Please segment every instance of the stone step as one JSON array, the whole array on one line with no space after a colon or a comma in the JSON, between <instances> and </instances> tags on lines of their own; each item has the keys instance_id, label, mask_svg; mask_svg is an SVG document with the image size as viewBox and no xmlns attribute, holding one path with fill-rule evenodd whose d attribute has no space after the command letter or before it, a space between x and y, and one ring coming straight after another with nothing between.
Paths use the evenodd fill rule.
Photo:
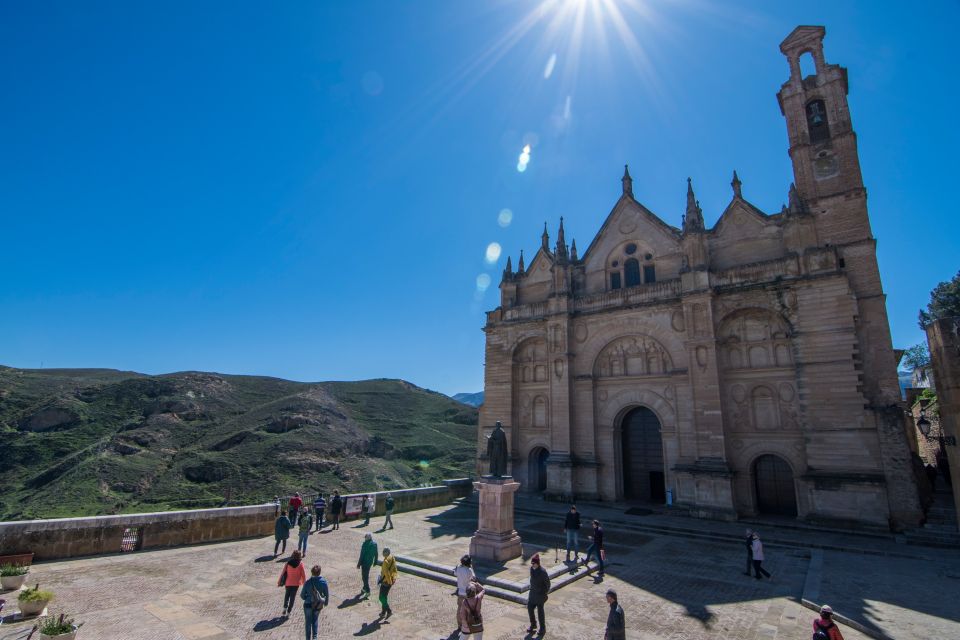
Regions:
<instances>
[{"instance_id":1,"label":"stone step","mask_svg":"<svg viewBox=\"0 0 960 640\"><path fill-rule=\"evenodd\" d=\"M719 531L704 531L676 525L656 524L648 524L624 519L630 516L625 516L618 518L604 518L605 527L651 534L674 536L690 539L743 545L743 537L738 534L732 534ZM807 540L801 541L777 536L775 532L777 527L768 523L759 523L773 531L761 537L765 546L795 549L807 549L811 548L890 557L912 558L916 556L910 553L868 548L851 544L840 544L820 543ZM549 516L556 519L558 515L552 511L536 509L526 506L517 506L517 512L541 516ZM894 543L894 537L888 533L881 537ZM846 535L860 537L858 533L842 532ZM880 537L869 533L866 537ZM605 543L605 547L611 546Z\"/></svg>"},{"instance_id":2,"label":"stone step","mask_svg":"<svg viewBox=\"0 0 960 640\"><path fill-rule=\"evenodd\" d=\"M410 556L398 555L396 555L398 570L407 573L456 587L456 580L450 567L445 567L429 561ZM489 576L479 576L487 594L491 596L526 605L529 582L516 582ZM580 565L573 570L564 566L554 567L548 571L551 581L551 593L595 571L598 567L597 562L590 562L588 566Z\"/></svg>"}]
</instances>

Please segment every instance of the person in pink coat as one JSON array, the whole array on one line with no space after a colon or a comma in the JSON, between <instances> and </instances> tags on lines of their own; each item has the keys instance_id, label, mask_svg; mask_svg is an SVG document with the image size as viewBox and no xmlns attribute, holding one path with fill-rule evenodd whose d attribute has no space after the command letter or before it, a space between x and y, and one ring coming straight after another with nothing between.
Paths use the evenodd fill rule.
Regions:
<instances>
[{"instance_id":1,"label":"person in pink coat","mask_svg":"<svg viewBox=\"0 0 960 640\"><path fill-rule=\"evenodd\" d=\"M292 611L298 589L306 582L306 574L300 551L294 551L289 559L284 565L278 580L278 586L285 587L285 591L283 605L283 614L286 618Z\"/></svg>"}]
</instances>

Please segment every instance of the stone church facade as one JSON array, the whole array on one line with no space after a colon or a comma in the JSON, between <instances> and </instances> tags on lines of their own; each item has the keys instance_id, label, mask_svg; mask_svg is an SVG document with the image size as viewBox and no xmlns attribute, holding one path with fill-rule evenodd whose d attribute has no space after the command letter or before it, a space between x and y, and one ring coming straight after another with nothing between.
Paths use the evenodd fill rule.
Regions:
<instances>
[{"instance_id":1,"label":"stone church facade","mask_svg":"<svg viewBox=\"0 0 960 640\"><path fill-rule=\"evenodd\" d=\"M544 228L540 249L526 267L522 256L515 272L509 259L500 285L501 305L486 315L485 393L478 444L478 472L485 472L485 439L496 420L502 421L510 443L510 470L526 491L543 492L553 499L667 501L698 516L729 518L765 513L783 514L810 521L908 527L918 525L920 509L904 431L896 365L847 98L847 70L824 60L822 26L796 28L779 47L789 62L790 76L777 95L786 123L795 180L782 211L768 215L746 200L735 172L731 200L713 228L708 228L689 181L682 229L668 225L634 199L630 174L625 169L621 195L583 256L565 240L562 221L553 247ZM816 73L802 78L799 58L811 53Z\"/></svg>"}]
</instances>

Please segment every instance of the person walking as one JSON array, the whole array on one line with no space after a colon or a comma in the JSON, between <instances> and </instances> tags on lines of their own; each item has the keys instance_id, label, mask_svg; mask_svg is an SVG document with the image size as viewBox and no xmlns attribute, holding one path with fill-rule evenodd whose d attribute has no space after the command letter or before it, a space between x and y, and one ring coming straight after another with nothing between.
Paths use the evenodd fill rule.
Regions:
<instances>
[{"instance_id":1,"label":"person walking","mask_svg":"<svg viewBox=\"0 0 960 640\"><path fill-rule=\"evenodd\" d=\"M605 630L604 640L626 640L625 627L625 619L622 607L619 605L617 593L613 589L609 589L606 593L606 600L609 606L609 610Z\"/></svg>"},{"instance_id":2,"label":"person walking","mask_svg":"<svg viewBox=\"0 0 960 640\"><path fill-rule=\"evenodd\" d=\"M381 573L378 579L379 587L379 601L381 605L381 610L380 615L384 620L388 618L392 615L392 610L388 601L388 595L398 576L398 571L395 557L391 555L390 549L385 547L383 550L383 560L381 566Z\"/></svg>"},{"instance_id":3,"label":"person walking","mask_svg":"<svg viewBox=\"0 0 960 640\"><path fill-rule=\"evenodd\" d=\"M377 544L373 541L371 533L366 533L360 551L357 567L361 571L362 585L361 593L364 597L364 599L368 598L371 592L369 582L369 575L371 568L376 562L378 554Z\"/></svg>"},{"instance_id":4,"label":"person walking","mask_svg":"<svg viewBox=\"0 0 960 640\"><path fill-rule=\"evenodd\" d=\"M299 492L296 492L290 499L288 503L288 517L292 524L291 526L295 526L298 522L299 511L303 503L302 498Z\"/></svg>"},{"instance_id":5,"label":"person walking","mask_svg":"<svg viewBox=\"0 0 960 640\"><path fill-rule=\"evenodd\" d=\"M531 626L527 629L528 634L537 631L537 635L542 637L546 632L545 622L544 605L547 600L551 585L549 577L545 569L541 567L539 554L535 554L530 561L530 587L528 595L528 614ZM536 610L537 619L533 616Z\"/></svg>"},{"instance_id":6,"label":"person walking","mask_svg":"<svg viewBox=\"0 0 960 640\"><path fill-rule=\"evenodd\" d=\"M579 538L579 531L581 527L581 519L576 507L572 505L565 516L564 529L566 540L566 562L570 562L571 548L573 551L574 562L578 560Z\"/></svg>"},{"instance_id":7,"label":"person walking","mask_svg":"<svg viewBox=\"0 0 960 640\"><path fill-rule=\"evenodd\" d=\"M304 507L304 513L300 516L299 527L299 531L298 548L301 552L302 556L305 556L307 552L307 545L313 522L313 518L309 511L309 507Z\"/></svg>"},{"instance_id":8,"label":"person walking","mask_svg":"<svg viewBox=\"0 0 960 640\"><path fill-rule=\"evenodd\" d=\"M770 573L765 570L762 566L764 559L763 546L758 534L753 531L752 538L752 542L751 546L752 552L752 560L754 568L755 578L759 581L761 578L761 574L769 579L772 577Z\"/></svg>"},{"instance_id":9,"label":"person walking","mask_svg":"<svg viewBox=\"0 0 960 640\"><path fill-rule=\"evenodd\" d=\"M839 629L832 619L833 611L829 605L823 605L820 610L820 618L813 621L813 640L844 640L842 635Z\"/></svg>"},{"instance_id":10,"label":"person walking","mask_svg":"<svg viewBox=\"0 0 960 640\"><path fill-rule=\"evenodd\" d=\"M458 603L458 620L459 640L483 640L483 624L481 608L485 591L480 583L474 582L467 587L465 598Z\"/></svg>"},{"instance_id":11,"label":"person walking","mask_svg":"<svg viewBox=\"0 0 960 640\"><path fill-rule=\"evenodd\" d=\"M285 553L286 546L292 524L286 515L281 513L277 518L275 522L275 542L274 557L277 557L280 546L282 543L282 553Z\"/></svg>"},{"instance_id":12,"label":"person walking","mask_svg":"<svg viewBox=\"0 0 960 640\"><path fill-rule=\"evenodd\" d=\"M592 543L588 548L586 556L584 560L584 566L588 565L592 555L596 555L598 566L598 576L602 578L604 575L604 532L598 520L592 520L593 530L593 535L589 537Z\"/></svg>"},{"instance_id":13,"label":"person walking","mask_svg":"<svg viewBox=\"0 0 960 640\"><path fill-rule=\"evenodd\" d=\"M323 523L326 507L326 502L321 492L314 501L314 510L316 514L316 531L320 531L323 527Z\"/></svg>"},{"instance_id":14,"label":"person walking","mask_svg":"<svg viewBox=\"0 0 960 640\"><path fill-rule=\"evenodd\" d=\"M284 565L278 580L278 586L285 588L283 607L283 616L287 617L292 611L298 589L306 582L306 577L304 568L299 551L294 550L288 561Z\"/></svg>"},{"instance_id":15,"label":"person walking","mask_svg":"<svg viewBox=\"0 0 960 640\"><path fill-rule=\"evenodd\" d=\"M321 609L329 604L329 590L327 582L321 575L321 567L318 563L311 568L311 576L305 583L301 592L301 597L303 601L305 626L305 640L318 640L318 620Z\"/></svg>"},{"instance_id":16,"label":"person walking","mask_svg":"<svg viewBox=\"0 0 960 640\"><path fill-rule=\"evenodd\" d=\"M333 526L332 525L332 530L337 530L341 527L339 525L343 504L342 499L338 491L335 491L330 503L330 509Z\"/></svg>"},{"instance_id":17,"label":"person walking","mask_svg":"<svg viewBox=\"0 0 960 640\"><path fill-rule=\"evenodd\" d=\"M364 519L363 527L369 526L370 518L370 500L369 495L364 495L362 499L361 508L362 515Z\"/></svg>"},{"instance_id":18,"label":"person walking","mask_svg":"<svg viewBox=\"0 0 960 640\"><path fill-rule=\"evenodd\" d=\"M753 531L750 529L746 529L745 534L746 560L746 570L743 575L752 576L751 572L753 557L752 545Z\"/></svg>"},{"instance_id":19,"label":"person walking","mask_svg":"<svg viewBox=\"0 0 960 640\"><path fill-rule=\"evenodd\" d=\"M460 560L460 564L454 568L453 573L456 579L457 585L456 593L457 597L457 629L461 629L460 618L460 611L462 603L467 596L467 591L471 584L476 582L476 576L472 568L472 558L468 555L463 555Z\"/></svg>"},{"instance_id":20,"label":"person walking","mask_svg":"<svg viewBox=\"0 0 960 640\"><path fill-rule=\"evenodd\" d=\"M387 493L385 500L385 510L386 518L383 526L383 530L389 529L393 529L394 527L392 520L392 516L395 503L391 493Z\"/></svg>"}]
</instances>

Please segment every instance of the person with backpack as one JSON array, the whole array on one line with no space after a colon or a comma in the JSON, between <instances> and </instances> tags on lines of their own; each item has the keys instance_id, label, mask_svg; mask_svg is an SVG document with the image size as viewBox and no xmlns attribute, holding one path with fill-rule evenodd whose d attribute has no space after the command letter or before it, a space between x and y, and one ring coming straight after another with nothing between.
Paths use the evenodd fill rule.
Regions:
<instances>
[{"instance_id":1,"label":"person with backpack","mask_svg":"<svg viewBox=\"0 0 960 640\"><path fill-rule=\"evenodd\" d=\"M574 562L578 560L579 538L579 531L581 527L581 522L580 515L573 504L565 517L564 527L564 531L566 539L566 562L570 562L570 554L572 548L574 556Z\"/></svg>"},{"instance_id":2,"label":"person with backpack","mask_svg":"<svg viewBox=\"0 0 960 640\"><path fill-rule=\"evenodd\" d=\"M750 529L746 529L745 534L746 560L746 570L743 574L749 577L752 575L751 571L753 558L752 545L753 531Z\"/></svg>"},{"instance_id":3,"label":"person with backpack","mask_svg":"<svg viewBox=\"0 0 960 640\"><path fill-rule=\"evenodd\" d=\"M459 640L483 640L483 622L481 610L482 602L485 591L480 583L474 582L467 587L464 599L460 601L458 611L458 620Z\"/></svg>"},{"instance_id":4,"label":"person with backpack","mask_svg":"<svg viewBox=\"0 0 960 640\"><path fill-rule=\"evenodd\" d=\"M388 595L391 588L396 582L398 575L398 571L395 557L391 555L390 549L385 547L383 550L383 560L381 566L381 574L378 579L379 587L379 601L381 605L380 617L385 620L392 615L392 610L388 601Z\"/></svg>"},{"instance_id":5,"label":"person with backpack","mask_svg":"<svg viewBox=\"0 0 960 640\"><path fill-rule=\"evenodd\" d=\"M389 529L393 529L394 527L392 520L392 516L395 504L394 499L390 493L387 493L385 500L385 512L386 516L382 531L383 530L387 530L389 524Z\"/></svg>"},{"instance_id":6,"label":"person with backpack","mask_svg":"<svg viewBox=\"0 0 960 640\"><path fill-rule=\"evenodd\" d=\"M613 589L609 589L606 593L606 600L609 606L609 610L605 630L604 640L625 640L625 619L623 609L618 603L618 595Z\"/></svg>"},{"instance_id":7,"label":"person with backpack","mask_svg":"<svg viewBox=\"0 0 960 640\"><path fill-rule=\"evenodd\" d=\"M537 635L541 637L546 634L544 607L551 587L551 583L546 570L541 567L539 554L534 554L530 561L530 586L528 594L528 602L527 606L530 625L526 632L531 633L538 630L538 620L539 620L539 630ZM537 620L533 617L536 610Z\"/></svg>"},{"instance_id":8,"label":"person with backpack","mask_svg":"<svg viewBox=\"0 0 960 640\"><path fill-rule=\"evenodd\" d=\"M320 492L314 502L314 510L316 514L316 531L320 531L322 529L326 507L326 502L322 494Z\"/></svg>"},{"instance_id":9,"label":"person with backpack","mask_svg":"<svg viewBox=\"0 0 960 640\"><path fill-rule=\"evenodd\" d=\"M301 597L303 601L305 626L305 640L318 640L318 620L321 610L329 604L329 593L328 584L321 574L321 567L318 563L311 568L311 577L305 583L301 592Z\"/></svg>"},{"instance_id":10,"label":"person with backpack","mask_svg":"<svg viewBox=\"0 0 960 640\"><path fill-rule=\"evenodd\" d=\"M299 525L298 548L301 552L302 556L305 556L307 551L307 545L313 522L313 518L308 507L305 507L303 513L300 518Z\"/></svg>"},{"instance_id":11,"label":"person with backpack","mask_svg":"<svg viewBox=\"0 0 960 640\"><path fill-rule=\"evenodd\" d=\"M453 573L456 579L457 587L456 592L458 604L457 609L457 630L461 629L460 614L461 604L467 596L467 591L471 584L477 581L476 576L472 567L472 560L471 556L466 554L460 558L460 564L454 568Z\"/></svg>"},{"instance_id":12,"label":"person with backpack","mask_svg":"<svg viewBox=\"0 0 960 640\"><path fill-rule=\"evenodd\" d=\"M282 512L277 518L275 522L275 543L274 556L276 559L281 543L282 545L282 553L285 553L286 546L292 524L286 515L285 516Z\"/></svg>"},{"instance_id":13,"label":"person with backpack","mask_svg":"<svg viewBox=\"0 0 960 640\"><path fill-rule=\"evenodd\" d=\"M813 631L812 640L844 640L842 635L839 629L832 619L833 611L829 605L823 605L820 610L820 618L813 621Z\"/></svg>"},{"instance_id":14,"label":"person with backpack","mask_svg":"<svg viewBox=\"0 0 960 640\"><path fill-rule=\"evenodd\" d=\"M369 598L371 591L369 583L369 575L371 568L376 562L378 554L377 545L373 540L371 533L365 533L358 560L357 567L361 571L362 585L361 594L365 599Z\"/></svg>"},{"instance_id":15,"label":"person with backpack","mask_svg":"<svg viewBox=\"0 0 960 640\"><path fill-rule=\"evenodd\" d=\"M596 554L598 565L598 576L602 578L604 575L604 550L603 546L604 540L604 532L598 520L592 520L593 530L593 535L589 537L593 543L588 547L584 563L585 567L588 564L593 554Z\"/></svg>"},{"instance_id":16,"label":"person with backpack","mask_svg":"<svg viewBox=\"0 0 960 640\"><path fill-rule=\"evenodd\" d=\"M306 575L299 551L294 550L288 561L284 565L278 580L278 587L284 587L285 591L283 605L283 616L287 618L292 611L298 589L306 582Z\"/></svg>"},{"instance_id":17,"label":"person with backpack","mask_svg":"<svg viewBox=\"0 0 960 640\"><path fill-rule=\"evenodd\" d=\"M764 560L763 546L758 534L753 532L751 545L753 562L755 574L755 579L760 580L761 578L761 574L769 579L773 576L761 566Z\"/></svg>"},{"instance_id":18,"label":"person with backpack","mask_svg":"<svg viewBox=\"0 0 960 640\"><path fill-rule=\"evenodd\" d=\"M338 491L335 491L330 504L331 514L333 525L331 530L338 530L339 528L340 519L343 506L342 499Z\"/></svg>"}]
</instances>

